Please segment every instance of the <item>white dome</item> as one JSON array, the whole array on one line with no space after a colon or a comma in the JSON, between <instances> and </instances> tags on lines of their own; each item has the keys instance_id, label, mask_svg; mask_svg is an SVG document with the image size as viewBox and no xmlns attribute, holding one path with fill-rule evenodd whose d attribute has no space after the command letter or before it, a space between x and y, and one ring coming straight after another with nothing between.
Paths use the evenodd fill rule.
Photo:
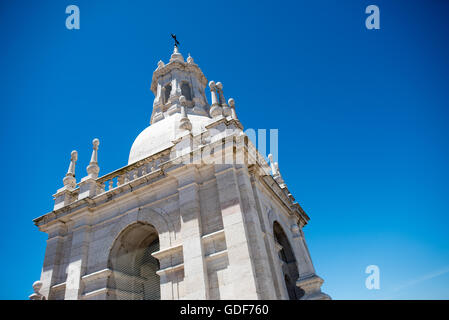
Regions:
<instances>
[{"instance_id":1,"label":"white dome","mask_svg":"<svg viewBox=\"0 0 449 320\"><path fill-rule=\"evenodd\" d=\"M179 128L181 114L177 113L170 116L149 126L140 133L135 140L131 148L129 156L128 164L131 164L170 147L175 145L171 142L186 131ZM205 116L187 115L192 125L192 133L195 135L205 130L205 126L213 119Z\"/></svg>"}]
</instances>

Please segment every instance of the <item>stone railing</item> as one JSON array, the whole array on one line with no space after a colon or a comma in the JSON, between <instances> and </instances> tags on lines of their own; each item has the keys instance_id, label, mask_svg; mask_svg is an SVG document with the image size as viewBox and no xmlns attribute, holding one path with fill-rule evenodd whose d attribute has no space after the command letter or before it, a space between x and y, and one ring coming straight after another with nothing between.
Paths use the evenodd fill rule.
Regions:
<instances>
[{"instance_id":1,"label":"stone railing","mask_svg":"<svg viewBox=\"0 0 449 320\"><path fill-rule=\"evenodd\" d=\"M152 156L136 162L130 165L126 166L100 177L96 180L97 186L96 195L99 195L103 193L111 190L141 177L154 172L160 169L160 165L165 162L169 160L169 152L162 152Z\"/></svg>"},{"instance_id":2,"label":"stone railing","mask_svg":"<svg viewBox=\"0 0 449 320\"><path fill-rule=\"evenodd\" d=\"M218 137L218 139L205 145L202 143L197 144L186 141L180 140L175 143L175 147L169 148L133 163L98 178L98 173L100 169L97 162L97 151L99 143L98 139L93 140L94 150L90 164L87 170L89 174L76 184L74 172L77 158L77 152L73 151L71 155L71 162L68 173L64 179L64 187L57 192L54 196L55 201L54 210L58 210L86 198L93 198L100 196L113 190L119 191L120 187L140 178L145 176L149 176L156 172L162 173L170 166L176 165L177 161L184 158L188 158L199 152L202 154L202 149L210 146L223 144L224 148L228 151L231 146L231 152L237 152L236 157L231 158L237 164L242 164L241 160L248 165L259 169L259 175L264 176L269 176L272 171L264 155L260 153L250 139L240 130L236 130L233 134L226 136ZM198 136L192 137L186 136L185 139L196 140ZM201 163L208 159L199 159ZM215 155L208 155L206 151L205 157L207 157ZM284 191L288 193L288 189L284 188ZM229 138L232 144L228 145Z\"/></svg>"}]
</instances>

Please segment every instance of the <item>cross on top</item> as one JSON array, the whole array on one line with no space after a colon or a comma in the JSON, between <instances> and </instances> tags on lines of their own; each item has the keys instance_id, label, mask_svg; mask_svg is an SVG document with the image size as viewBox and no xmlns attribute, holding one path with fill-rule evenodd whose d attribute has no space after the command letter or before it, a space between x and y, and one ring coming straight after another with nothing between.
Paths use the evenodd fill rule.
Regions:
<instances>
[{"instance_id":1,"label":"cross on top","mask_svg":"<svg viewBox=\"0 0 449 320\"><path fill-rule=\"evenodd\" d=\"M176 39L176 35L175 34L171 34L172 39L173 38L175 42L174 46L177 47L179 47L177 46L181 43Z\"/></svg>"}]
</instances>

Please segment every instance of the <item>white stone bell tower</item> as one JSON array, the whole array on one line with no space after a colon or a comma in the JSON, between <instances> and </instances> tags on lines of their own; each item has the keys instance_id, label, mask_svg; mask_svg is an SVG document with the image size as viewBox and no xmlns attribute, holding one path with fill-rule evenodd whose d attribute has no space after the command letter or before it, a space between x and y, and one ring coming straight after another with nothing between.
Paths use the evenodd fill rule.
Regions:
<instances>
[{"instance_id":1,"label":"white stone bell tower","mask_svg":"<svg viewBox=\"0 0 449 320\"><path fill-rule=\"evenodd\" d=\"M29 298L38 300L71 299L330 299L320 289L323 280L316 274L302 230L310 219L293 197L280 173L278 165L269 157L270 165L247 137L236 114L236 104L234 99L225 100L222 83L207 80L190 55L186 62L176 46L168 63L159 62L152 79L151 89L155 97L149 126L141 132L132 145L127 166L99 176L99 140L94 138L91 159L85 176L78 182L74 176L78 152L72 151L69 169L63 181L64 186L54 195L55 205L52 211L34 220L37 227L48 234L47 246L40 280L33 285L34 292ZM206 100L205 89L209 85L212 104Z\"/></svg>"}]
</instances>

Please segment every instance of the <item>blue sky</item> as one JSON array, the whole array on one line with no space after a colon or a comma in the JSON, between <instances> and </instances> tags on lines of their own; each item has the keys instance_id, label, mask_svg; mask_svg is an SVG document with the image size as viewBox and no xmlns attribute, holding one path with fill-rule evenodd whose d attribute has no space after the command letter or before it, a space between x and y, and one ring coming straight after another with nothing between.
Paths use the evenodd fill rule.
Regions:
<instances>
[{"instance_id":1,"label":"blue sky","mask_svg":"<svg viewBox=\"0 0 449 320\"><path fill-rule=\"evenodd\" d=\"M0 2L0 86L2 166L0 245L1 284L0 299L26 299L32 291L31 283L40 278L47 236L33 225L32 219L53 210L52 196L62 184L72 149L78 150L77 177L83 177L90 158L92 138L100 138L99 162L102 175L126 165L130 148L136 136L148 125L154 97L149 88L153 72L159 60L168 61L172 48L170 33L176 33L185 57L190 52L209 80L222 81L226 98L233 97L236 101L237 113L245 128L279 129L279 167L289 188L312 219L305 228L306 239L318 274L326 280L322 289L336 299L449 299L449 168L448 164L449 34L446 17L449 3L444 1L203 1L38 1L8 0ZM79 5L81 13L81 30L67 30L65 8L71 4ZM365 29L365 8L371 4L379 5L381 30ZM365 267L373 264L380 267L380 290L365 289Z\"/></svg>"}]
</instances>

